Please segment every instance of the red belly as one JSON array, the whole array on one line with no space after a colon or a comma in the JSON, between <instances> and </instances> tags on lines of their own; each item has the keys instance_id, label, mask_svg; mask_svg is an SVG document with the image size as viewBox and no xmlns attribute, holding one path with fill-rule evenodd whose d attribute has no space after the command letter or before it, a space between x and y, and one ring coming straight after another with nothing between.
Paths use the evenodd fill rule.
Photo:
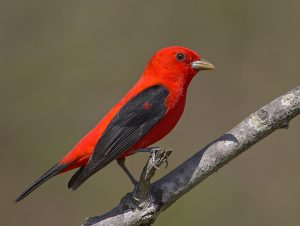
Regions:
<instances>
[{"instance_id":1,"label":"red belly","mask_svg":"<svg viewBox=\"0 0 300 226\"><path fill-rule=\"evenodd\" d=\"M184 99L178 103L178 104L168 111L164 117L160 120L158 124L151 129L141 140L134 145L128 150L122 153L118 158L118 159L122 159L126 157L135 153L135 150L145 148L155 143L160 140L164 137L175 127L179 120L184 110L185 98Z\"/></svg>"}]
</instances>

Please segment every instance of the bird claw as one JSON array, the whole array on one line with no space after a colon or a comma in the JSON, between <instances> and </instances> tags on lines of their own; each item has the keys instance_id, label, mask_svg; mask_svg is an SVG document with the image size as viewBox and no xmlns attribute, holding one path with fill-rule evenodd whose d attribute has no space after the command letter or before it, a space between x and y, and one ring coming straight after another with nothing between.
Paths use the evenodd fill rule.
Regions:
<instances>
[{"instance_id":1,"label":"bird claw","mask_svg":"<svg viewBox=\"0 0 300 226\"><path fill-rule=\"evenodd\" d=\"M168 166L168 159L166 158L165 162L164 160L165 164L165 168L164 166L165 170Z\"/></svg>"},{"instance_id":2,"label":"bird claw","mask_svg":"<svg viewBox=\"0 0 300 226\"><path fill-rule=\"evenodd\" d=\"M159 170L159 165L158 167L159 164L157 159L156 161L156 156L155 152L152 152L151 154L150 161L151 165L155 167L153 168L157 168L155 169Z\"/></svg>"},{"instance_id":3,"label":"bird claw","mask_svg":"<svg viewBox=\"0 0 300 226\"><path fill-rule=\"evenodd\" d=\"M137 150L139 152L146 152L150 153L151 156L149 161L152 166L156 169L158 170L160 165L164 162L166 163L165 168L169 167L168 166L168 162L167 159L170 154L172 151L172 149L168 148L164 149L166 148L155 147L151 147L149 148L145 148Z\"/></svg>"},{"instance_id":4,"label":"bird claw","mask_svg":"<svg viewBox=\"0 0 300 226\"><path fill-rule=\"evenodd\" d=\"M157 147L153 147L155 148L151 148L150 152L151 154L150 161L154 168L158 169L157 170L161 169L158 167L164 162L166 163L165 167L166 169L168 165L168 161L167 159L170 154L173 151L170 149L165 149ZM157 156L157 152L158 152L161 151L159 154L159 156Z\"/></svg>"}]
</instances>

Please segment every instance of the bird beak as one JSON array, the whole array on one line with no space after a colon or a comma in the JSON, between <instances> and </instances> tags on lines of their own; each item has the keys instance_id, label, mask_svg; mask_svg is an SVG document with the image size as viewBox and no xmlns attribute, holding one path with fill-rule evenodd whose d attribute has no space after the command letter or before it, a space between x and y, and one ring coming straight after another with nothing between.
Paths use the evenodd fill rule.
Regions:
<instances>
[{"instance_id":1,"label":"bird beak","mask_svg":"<svg viewBox=\"0 0 300 226\"><path fill-rule=\"evenodd\" d=\"M211 70L215 68L215 66L204 59L200 59L202 60L192 62L191 65L192 68L200 71L201 70Z\"/></svg>"}]
</instances>

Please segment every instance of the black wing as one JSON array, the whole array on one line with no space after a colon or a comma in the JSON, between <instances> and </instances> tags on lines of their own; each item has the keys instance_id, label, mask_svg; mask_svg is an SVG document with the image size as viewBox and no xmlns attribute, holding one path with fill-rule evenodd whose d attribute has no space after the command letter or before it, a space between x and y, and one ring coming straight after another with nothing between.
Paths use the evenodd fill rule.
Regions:
<instances>
[{"instance_id":1,"label":"black wing","mask_svg":"<svg viewBox=\"0 0 300 226\"><path fill-rule=\"evenodd\" d=\"M166 105L165 107L166 98L169 93L165 87L161 85L156 85L146 89L137 95L121 108L106 129L96 145L94 151L87 164L83 169L83 167L70 179L69 186L74 190L78 188L86 179L118 157L121 153L127 150L141 139L164 115L166 111Z\"/></svg>"}]
</instances>

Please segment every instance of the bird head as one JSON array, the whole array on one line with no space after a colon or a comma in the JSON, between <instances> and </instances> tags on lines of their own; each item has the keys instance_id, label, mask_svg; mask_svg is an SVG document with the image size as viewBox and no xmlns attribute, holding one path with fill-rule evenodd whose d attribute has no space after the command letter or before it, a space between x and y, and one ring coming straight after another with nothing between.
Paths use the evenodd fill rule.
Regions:
<instances>
[{"instance_id":1,"label":"bird head","mask_svg":"<svg viewBox=\"0 0 300 226\"><path fill-rule=\"evenodd\" d=\"M174 46L161 49L155 53L149 62L146 68L144 75L145 76L153 78L157 78L167 80L171 82L183 82L188 85L191 80L199 71L204 70L210 70L214 69L214 65L203 59L200 55L193 51L187 48L178 46Z\"/></svg>"}]
</instances>

